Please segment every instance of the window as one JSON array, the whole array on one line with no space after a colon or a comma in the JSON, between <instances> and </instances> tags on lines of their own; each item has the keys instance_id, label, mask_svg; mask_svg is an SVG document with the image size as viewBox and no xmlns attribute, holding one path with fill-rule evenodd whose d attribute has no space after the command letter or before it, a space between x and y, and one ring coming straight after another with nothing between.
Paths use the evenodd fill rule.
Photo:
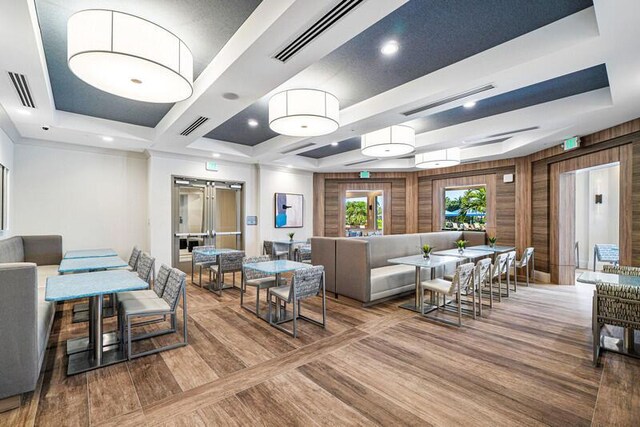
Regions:
<instances>
[{"instance_id":1,"label":"window","mask_svg":"<svg viewBox=\"0 0 640 427\"><path fill-rule=\"evenodd\" d=\"M473 230L484 231L486 226L486 186L476 186L474 187L461 188L459 187L445 189L444 200L444 230Z\"/></svg>"},{"instance_id":2,"label":"window","mask_svg":"<svg viewBox=\"0 0 640 427\"><path fill-rule=\"evenodd\" d=\"M368 191L366 190L349 190L346 194L345 201L344 220L345 236L349 237L360 236L366 236L383 234L384 222L384 202L383 191L379 190Z\"/></svg>"}]
</instances>

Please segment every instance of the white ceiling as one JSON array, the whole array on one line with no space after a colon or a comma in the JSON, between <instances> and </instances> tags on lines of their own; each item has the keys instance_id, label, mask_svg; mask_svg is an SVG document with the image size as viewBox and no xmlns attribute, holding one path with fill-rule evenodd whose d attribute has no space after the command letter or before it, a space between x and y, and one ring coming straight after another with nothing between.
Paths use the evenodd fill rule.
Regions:
<instances>
[{"instance_id":1,"label":"white ceiling","mask_svg":"<svg viewBox=\"0 0 640 427\"><path fill-rule=\"evenodd\" d=\"M319 86L318 76L304 72L307 68L404 4L404 0L367 0L285 65L269 57L298 34L300 30L323 14L333 3L310 0L266 0L261 3L203 71L195 82L194 95L188 100L175 104L154 129L55 110L33 0L0 0L0 67L4 76L0 78L0 103L22 138L45 140L130 151L152 150L203 157L217 154L225 160L276 165L289 165L311 171L359 170L365 166L346 167L345 164L365 159L357 150L316 160L296 155L301 150L285 155L280 153L307 142L314 142L315 148L408 120L400 112L489 83L497 87L474 98L480 100L600 64L606 64L610 87L423 133L417 136L417 145L422 150L459 146L464 160L509 158L532 153L574 135L584 135L640 116L640 57L637 53L637 42L640 38L640 2L633 0L593 0L595 6L341 110L341 128L332 135L308 139L279 136L253 147L208 139L204 135L268 94L285 87ZM6 71L19 72L27 76L38 109L26 115L7 76ZM481 140L489 135L530 127L538 128L494 144L466 148L462 141ZM393 170L413 168L412 159L392 159L365 164L368 170ZM198 116L210 117L208 122L186 138L178 134ZM426 111L425 115L458 107L464 99ZM232 102L221 97L226 92L236 92L240 97ZM103 141L102 136L112 136L114 141ZM43 124L51 127L48 131L42 129Z\"/></svg>"}]
</instances>

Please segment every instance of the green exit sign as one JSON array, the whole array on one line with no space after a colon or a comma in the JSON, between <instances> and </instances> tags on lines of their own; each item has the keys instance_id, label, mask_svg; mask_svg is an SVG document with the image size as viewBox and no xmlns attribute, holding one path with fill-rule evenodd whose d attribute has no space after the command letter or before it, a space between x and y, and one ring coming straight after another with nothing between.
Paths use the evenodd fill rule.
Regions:
<instances>
[{"instance_id":1,"label":"green exit sign","mask_svg":"<svg viewBox=\"0 0 640 427\"><path fill-rule=\"evenodd\" d=\"M580 138L577 136L570 138L563 141L563 147L564 151L572 150L578 148L580 145Z\"/></svg>"},{"instance_id":2,"label":"green exit sign","mask_svg":"<svg viewBox=\"0 0 640 427\"><path fill-rule=\"evenodd\" d=\"M207 161L205 166L207 171L218 171L218 166L216 162L212 161Z\"/></svg>"},{"instance_id":3,"label":"green exit sign","mask_svg":"<svg viewBox=\"0 0 640 427\"><path fill-rule=\"evenodd\" d=\"M370 172L368 171L361 171L360 174L360 178L363 179L369 179L370 177Z\"/></svg>"}]
</instances>

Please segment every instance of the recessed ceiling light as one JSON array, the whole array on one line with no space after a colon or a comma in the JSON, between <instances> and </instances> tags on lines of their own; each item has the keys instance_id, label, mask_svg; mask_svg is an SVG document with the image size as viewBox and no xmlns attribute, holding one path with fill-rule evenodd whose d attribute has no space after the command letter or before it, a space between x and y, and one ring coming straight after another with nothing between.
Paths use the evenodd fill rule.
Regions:
<instances>
[{"instance_id":1,"label":"recessed ceiling light","mask_svg":"<svg viewBox=\"0 0 640 427\"><path fill-rule=\"evenodd\" d=\"M465 108L468 108L466 109L472 108L476 105L476 101L469 101L463 104L464 109Z\"/></svg>"},{"instance_id":2,"label":"recessed ceiling light","mask_svg":"<svg viewBox=\"0 0 640 427\"><path fill-rule=\"evenodd\" d=\"M22 109L17 109L19 110L16 110L19 114L27 116L31 115L31 111Z\"/></svg>"},{"instance_id":3,"label":"recessed ceiling light","mask_svg":"<svg viewBox=\"0 0 640 427\"><path fill-rule=\"evenodd\" d=\"M213 152L212 157L217 158L219 158L221 155L218 153L214 153Z\"/></svg>"},{"instance_id":4,"label":"recessed ceiling light","mask_svg":"<svg viewBox=\"0 0 640 427\"><path fill-rule=\"evenodd\" d=\"M333 142L332 141L331 146L335 147L339 145L339 142Z\"/></svg>"},{"instance_id":5,"label":"recessed ceiling light","mask_svg":"<svg viewBox=\"0 0 640 427\"><path fill-rule=\"evenodd\" d=\"M253 127L257 127L259 123L258 122L257 120L253 119L249 119L247 123L248 123L249 126Z\"/></svg>"},{"instance_id":6,"label":"recessed ceiling light","mask_svg":"<svg viewBox=\"0 0 640 427\"><path fill-rule=\"evenodd\" d=\"M235 93L231 92L227 92L222 95L222 96L224 99L231 100L235 100L239 99L239 95Z\"/></svg>"},{"instance_id":7,"label":"recessed ceiling light","mask_svg":"<svg viewBox=\"0 0 640 427\"><path fill-rule=\"evenodd\" d=\"M381 53L388 56L397 53L399 49L399 45L397 41L393 40L386 42L381 48Z\"/></svg>"},{"instance_id":8,"label":"recessed ceiling light","mask_svg":"<svg viewBox=\"0 0 640 427\"><path fill-rule=\"evenodd\" d=\"M102 136L102 140L106 142L111 142L115 139L113 137L107 136Z\"/></svg>"}]
</instances>

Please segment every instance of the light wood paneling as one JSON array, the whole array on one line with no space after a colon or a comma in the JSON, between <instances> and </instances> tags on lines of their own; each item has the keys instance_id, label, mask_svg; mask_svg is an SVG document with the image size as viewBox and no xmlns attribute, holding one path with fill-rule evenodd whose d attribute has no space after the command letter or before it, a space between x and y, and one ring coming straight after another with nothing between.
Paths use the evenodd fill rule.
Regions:
<instances>
[{"instance_id":1,"label":"light wood paneling","mask_svg":"<svg viewBox=\"0 0 640 427\"><path fill-rule=\"evenodd\" d=\"M342 182L338 184L339 193L339 197L343 202L339 204L339 215L338 220L340 225L338 230L340 238L345 236L345 229L343 225L346 223L346 208L345 204L346 194L349 191L372 191L381 190L383 194L383 230L385 234L389 234L388 230L392 230L392 184L384 182L360 182L356 183L348 182ZM369 220L375 220L375 215L368 214ZM373 232L373 227L368 229ZM370 200L368 204L373 204Z\"/></svg>"},{"instance_id":2,"label":"light wood paneling","mask_svg":"<svg viewBox=\"0 0 640 427\"><path fill-rule=\"evenodd\" d=\"M531 231L532 223L532 205L531 201L532 195L532 189L531 174L532 166L530 161L526 157L516 158L515 173L515 201L514 210L515 232L515 243L518 253L523 253L524 249L532 245Z\"/></svg>"}]
</instances>

